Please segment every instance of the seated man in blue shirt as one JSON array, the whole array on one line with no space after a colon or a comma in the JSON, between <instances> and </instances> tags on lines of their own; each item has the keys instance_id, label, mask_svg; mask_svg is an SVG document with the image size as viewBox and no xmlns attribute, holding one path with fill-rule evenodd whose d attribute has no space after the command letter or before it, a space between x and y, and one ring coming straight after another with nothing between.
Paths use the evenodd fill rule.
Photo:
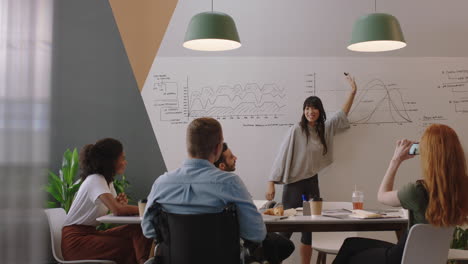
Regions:
<instances>
[{"instance_id":1,"label":"seated man in blue shirt","mask_svg":"<svg viewBox=\"0 0 468 264\"><path fill-rule=\"evenodd\" d=\"M263 249L263 254L261 254L260 258L266 258L271 263L276 263L281 261L289 257L294 250L294 243L287 238L276 233L268 233L265 239L263 240L261 249ZM237 158L232 152L228 145L224 141L222 152L218 160L214 162L214 165L222 171L231 172L235 171ZM258 254L255 254L252 252L253 256Z\"/></svg>"},{"instance_id":2,"label":"seated man in blue shirt","mask_svg":"<svg viewBox=\"0 0 468 264\"><path fill-rule=\"evenodd\" d=\"M246 187L238 175L217 169L213 164L221 156L223 145L223 135L220 123L213 118L199 118L192 121L187 128L187 149L189 158L185 160L180 168L161 175L154 183L148 199L147 209L155 202L160 203L164 210L171 213L186 214L216 213L221 211L229 202L236 203L239 225L240 237L246 240L260 243L266 238L266 228L261 215L257 210ZM149 238L155 238L155 231L151 223L154 216L151 212L146 211L141 224L144 235Z\"/></svg>"}]
</instances>

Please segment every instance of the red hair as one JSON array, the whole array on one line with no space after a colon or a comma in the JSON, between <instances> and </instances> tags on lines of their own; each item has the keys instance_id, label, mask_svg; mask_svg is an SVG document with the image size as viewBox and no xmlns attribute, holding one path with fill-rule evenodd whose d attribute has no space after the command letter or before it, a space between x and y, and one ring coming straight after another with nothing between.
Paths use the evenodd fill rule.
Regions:
<instances>
[{"instance_id":1,"label":"red hair","mask_svg":"<svg viewBox=\"0 0 468 264\"><path fill-rule=\"evenodd\" d=\"M467 218L468 214L468 179L465 155L456 132L451 128L445 125L439 124L433 124L426 129L422 137L420 144L421 161L423 170L424 184L427 190L429 198L429 202L425 216L429 223L436 226L445 226L462 225L468 222Z\"/></svg>"}]
</instances>

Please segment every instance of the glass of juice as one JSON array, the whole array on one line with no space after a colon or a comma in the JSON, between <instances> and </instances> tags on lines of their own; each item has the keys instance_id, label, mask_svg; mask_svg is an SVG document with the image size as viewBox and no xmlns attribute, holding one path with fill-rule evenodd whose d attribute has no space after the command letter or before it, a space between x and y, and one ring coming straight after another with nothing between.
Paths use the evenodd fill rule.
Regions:
<instances>
[{"instance_id":1,"label":"glass of juice","mask_svg":"<svg viewBox=\"0 0 468 264\"><path fill-rule=\"evenodd\" d=\"M352 199L353 207L354 210L358 209L362 210L363 208L364 197L364 193L361 191L359 191L355 190L352 195Z\"/></svg>"}]
</instances>

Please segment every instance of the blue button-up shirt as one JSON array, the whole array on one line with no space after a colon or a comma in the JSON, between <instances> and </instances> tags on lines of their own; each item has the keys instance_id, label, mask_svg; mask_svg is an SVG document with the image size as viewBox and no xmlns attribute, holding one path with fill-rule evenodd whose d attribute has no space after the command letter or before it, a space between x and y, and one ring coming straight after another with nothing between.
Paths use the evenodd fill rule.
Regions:
<instances>
[{"instance_id":1,"label":"blue button-up shirt","mask_svg":"<svg viewBox=\"0 0 468 264\"><path fill-rule=\"evenodd\" d=\"M217 168L207 160L201 159L186 159L181 168L161 175L154 183L148 199L147 209L155 202L160 203L164 211L171 213L184 214L219 213L230 202L236 203L240 232L240 236L244 239L256 242L262 242L266 235L266 228L261 215L258 211L252 200L251 196L240 177L233 173L222 171ZM146 211L141 224L144 235L149 238L155 238L155 231L151 223L154 216L153 213Z\"/></svg>"}]
</instances>

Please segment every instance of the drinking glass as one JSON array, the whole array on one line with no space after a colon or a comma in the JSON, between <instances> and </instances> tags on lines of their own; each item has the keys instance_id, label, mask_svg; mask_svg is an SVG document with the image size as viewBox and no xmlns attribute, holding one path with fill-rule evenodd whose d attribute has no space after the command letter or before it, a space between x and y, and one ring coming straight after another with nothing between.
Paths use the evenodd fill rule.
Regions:
<instances>
[{"instance_id":1,"label":"drinking glass","mask_svg":"<svg viewBox=\"0 0 468 264\"><path fill-rule=\"evenodd\" d=\"M364 193L361 191L354 191L352 195L352 199L353 207L354 210L358 209L362 210L363 208L364 197Z\"/></svg>"}]
</instances>

